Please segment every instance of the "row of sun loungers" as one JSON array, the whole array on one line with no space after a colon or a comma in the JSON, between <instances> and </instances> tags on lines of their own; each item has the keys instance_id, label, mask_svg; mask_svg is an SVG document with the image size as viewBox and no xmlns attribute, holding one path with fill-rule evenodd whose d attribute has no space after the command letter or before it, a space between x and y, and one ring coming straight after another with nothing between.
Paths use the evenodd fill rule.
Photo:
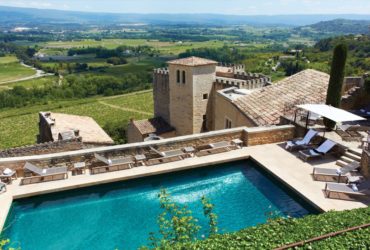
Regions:
<instances>
[{"instance_id":1,"label":"row of sun loungers","mask_svg":"<svg viewBox=\"0 0 370 250\"><path fill-rule=\"evenodd\" d=\"M290 141L287 142L285 147L286 149L291 151L295 150L299 150L298 155L302 160L307 161L311 159L318 158L320 158L326 155L335 147L336 143L333 141L328 139L316 148L313 147L312 140L314 137L318 135L318 132L312 129L310 129L306 134L304 138L302 139L298 139Z\"/></svg>"},{"instance_id":2,"label":"row of sun loungers","mask_svg":"<svg viewBox=\"0 0 370 250\"><path fill-rule=\"evenodd\" d=\"M140 164L144 165L143 163L145 160L145 165L150 166L165 163L179 161L186 158L191 157L196 150L192 147L187 148L167 151L159 151L153 148L150 149L159 156L148 159L143 155L132 157L133 156L122 158L108 158L100 154L95 153L94 157L101 165L91 167L90 172L92 174L98 174L129 169ZM68 170L67 166L47 168L40 168L31 163L27 162L24 166L25 175L30 175L21 180L20 184L25 185L50 181L66 179L68 178ZM198 156L202 156L225 152L238 148L238 146L229 142L224 141L207 145L201 150L200 150L194 154ZM86 167L84 163L82 167Z\"/></svg>"},{"instance_id":3,"label":"row of sun loungers","mask_svg":"<svg viewBox=\"0 0 370 250\"><path fill-rule=\"evenodd\" d=\"M324 181L328 182L325 186L324 192L327 198L340 198L344 194L348 196L355 195L363 195L370 194L370 180L362 181L363 177L358 175L353 175L360 167L360 163L353 161L339 169L325 168L314 167L312 175L314 180L319 181ZM296 150L303 149L298 152L298 156L305 161L315 158L323 157L326 155L335 147L336 143L328 139L316 148L312 147L312 139L319 133L312 129L308 131L303 139L298 139L287 142L286 147L287 150ZM329 183L331 181L335 181L338 183Z\"/></svg>"}]
</instances>

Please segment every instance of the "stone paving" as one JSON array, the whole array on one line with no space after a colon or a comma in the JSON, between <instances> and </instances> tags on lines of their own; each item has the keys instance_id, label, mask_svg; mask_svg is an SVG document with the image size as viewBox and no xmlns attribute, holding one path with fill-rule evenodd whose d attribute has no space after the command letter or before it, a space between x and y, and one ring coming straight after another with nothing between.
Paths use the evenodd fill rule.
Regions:
<instances>
[{"instance_id":1,"label":"stone paving","mask_svg":"<svg viewBox=\"0 0 370 250\"><path fill-rule=\"evenodd\" d=\"M22 186L19 185L20 179L16 180L10 185L8 185L8 191L0 195L0 228L3 227L13 199L26 197L72 189L106 183L171 172L187 169L211 165L243 159L252 158L264 168L270 172L309 202L320 210L324 211L335 210L343 210L364 207L370 205L370 197L360 200L354 201L330 199L325 198L323 191L326 183L313 180L311 175L314 167L324 167L337 168L334 158L329 158L309 163L305 163L294 154L285 150L282 144L267 144L256 146L248 147L224 153L209 156L189 158L175 163L167 163L150 167L146 166L133 168L132 169L95 175L90 175L87 171L86 175L72 176L65 180Z\"/></svg>"}]
</instances>

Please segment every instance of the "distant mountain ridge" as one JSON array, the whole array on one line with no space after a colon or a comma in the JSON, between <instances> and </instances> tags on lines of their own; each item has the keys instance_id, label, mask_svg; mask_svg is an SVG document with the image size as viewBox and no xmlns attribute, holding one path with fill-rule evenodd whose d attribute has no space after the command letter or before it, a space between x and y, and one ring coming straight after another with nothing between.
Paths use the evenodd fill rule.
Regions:
<instances>
[{"instance_id":1,"label":"distant mountain ridge","mask_svg":"<svg viewBox=\"0 0 370 250\"><path fill-rule=\"evenodd\" d=\"M46 23L69 23L99 25L107 25L125 23L167 24L188 24L227 25L238 24L261 25L279 25L298 26L311 25L315 23L339 18L343 19L370 20L370 15L356 15L352 14L330 15L253 15L232 15L210 14L146 14L124 13L120 14L112 13L97 13L53 10L10 7L0 6L0 26L30 25L34 25Z\"/></svg>"},{"instance_id":2,"label":"distant mountain ridge","mask_svg":"<svg viewBox=\"0 0 370 250\"><path fill-rule=\"evenodd\" d=\"M356 20L340 19L337 19L328 21L323 21L313 24L296 28L296 30L303 31L305 30L325 33L348 34L370 34L370 20Z\"/></svg>"}]
</instances>

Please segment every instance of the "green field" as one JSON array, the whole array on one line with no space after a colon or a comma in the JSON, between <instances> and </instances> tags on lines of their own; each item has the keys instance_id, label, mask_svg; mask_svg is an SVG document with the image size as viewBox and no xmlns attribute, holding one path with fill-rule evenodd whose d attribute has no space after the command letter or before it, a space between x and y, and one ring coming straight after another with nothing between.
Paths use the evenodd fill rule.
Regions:
<instances>
[{"instance_id":1,"label":"green field","mask_svg":"<svg viewBox=\"0 0 370 250\"><path fill-rule=\"evenodd\" d=\"M56 84L58 81L58 77L54 76L46 76L40 78L22 81L18 82L3 84L0 85L0 91L12 88L16 86L22 86L26 88L38 87L42 87L46 85Z\"/></svg>"},{"instance_id":2,"label":"green field","mask_svg":"<svg viewBox=\"0 0 370 250\"><path fill-rule=\"evenodd\" d=\"M18 59L14 56L10 55L8 56L0 57L0 65L5 64L14 63L18 62Z\"/></svg>"},{"instance_id":3,"label":"green field","mask_svg":"<svg viewBox=\"0 0 370 250\"><path fill-rule=\"evenodd\" d=\"M19 64L17 59L15 57L9 56L11 57L0 57L0 84L3 82L15 80L31 76L35 74L35 70L23 66Z\"/></svg>"},{"instance_id":4,"label":"green field","mask_svg":"<svg viewBox=\"0 0 370 250\"><path fill-rule=\"evenodd\" d=\"M153 117L152 91L143 91L120 96L101 98L92 98L83 100L55 103L48 105L43 105L17 109L11 109L0 111L0 148L2 149L35 144L38 131L38 111L48 111L87 116L94 118L98 122L100 126L104 127L109 123L122 124L122 127L126 126L131 118L138 120Z\"/></svg>"},{"instance_id":5,"label":"green field","mask_svg":"<svg viewBox=\"0 0 370 250\"><path fill-rule=\"evenodd\" d=\"M102 39L101 41L91 40L73 41L61 42L50 42L42 44L43 49L41 51L48 54L52 55L56 54L61 55L61 49L67 49L77 47L94 47L101 46L109 49L113 49L118 47L122 45L131 46L143 46L145 45L150 46L158 50L165 55L176 55L180 53L184 52L188 49L206 47L210 48L214 47L220 47L224 46L225 42L221 41L217 41L195 42L163 42L155 40L135 39Z\"/></svg>"}]
</instances>

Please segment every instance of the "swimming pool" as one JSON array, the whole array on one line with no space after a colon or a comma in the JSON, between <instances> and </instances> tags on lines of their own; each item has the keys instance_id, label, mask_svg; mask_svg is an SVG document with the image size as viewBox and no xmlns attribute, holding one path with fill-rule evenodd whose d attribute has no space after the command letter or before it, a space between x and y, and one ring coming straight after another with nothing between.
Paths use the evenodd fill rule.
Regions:
<instances>
[{"instance_id":1,"label":"swimming pool","mask_svg":"<svg viewBox=\"0 0 370 250\"><path fill-rule=\"evenodd\" d=\"M162 187L166 188L173 200L180 204L186 204L202 226L201 234L205 234L207 227L207 223L204 217L200 198L204 195L208 197L215 206L215 212L218 216L220 232L232 232L267 221L269 212L277 212L284 216L300 217L315 212L310 206L297 198L279 183L262 170L252 160L246 160L202 168L114 183L18 200L14 201L11 211L8 216L4 235L14 242L20 242L23 250L46 249L135 249L147 243L150 232L157 232L158 228L156 220L161 211L157 195Z\"/></svg>"}]
</instances>

